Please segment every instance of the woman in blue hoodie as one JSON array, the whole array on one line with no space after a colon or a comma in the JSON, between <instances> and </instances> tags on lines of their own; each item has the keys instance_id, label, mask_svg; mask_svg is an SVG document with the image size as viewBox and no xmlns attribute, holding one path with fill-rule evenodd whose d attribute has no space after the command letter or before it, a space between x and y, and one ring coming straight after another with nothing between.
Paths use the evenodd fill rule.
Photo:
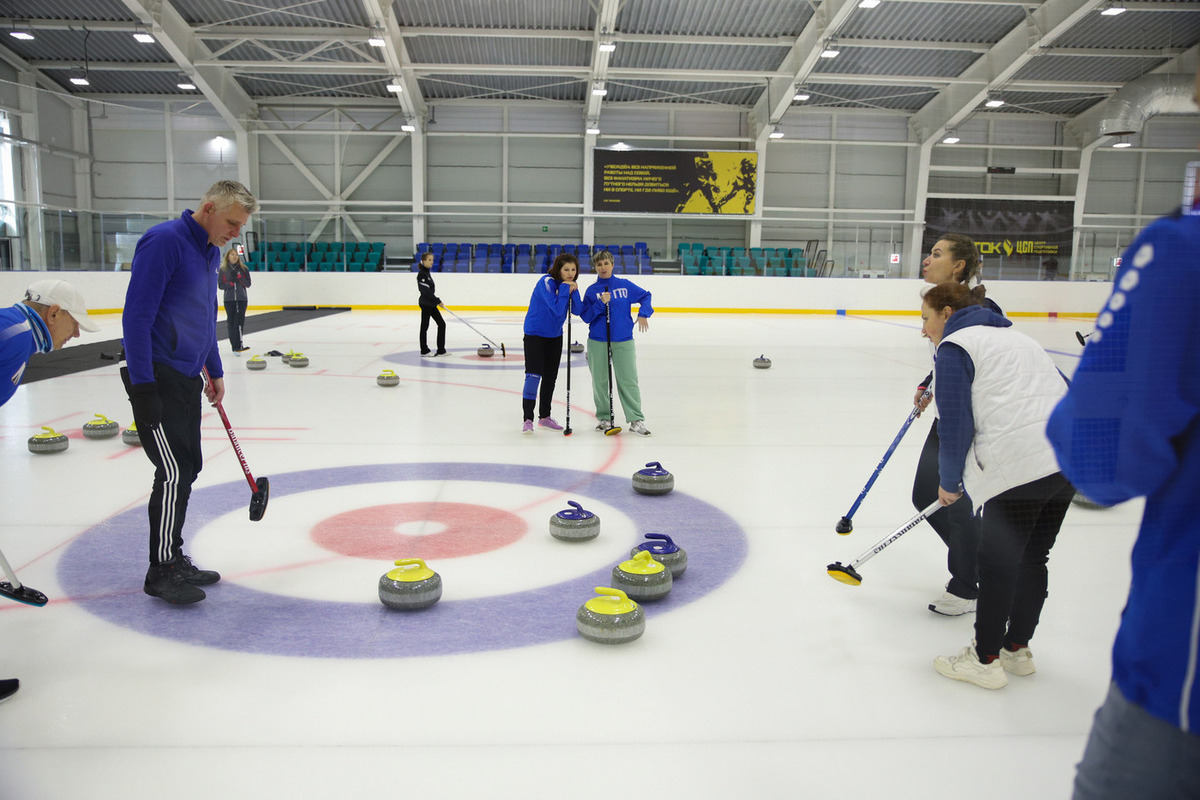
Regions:
<instances>
[{"instance_id":1,"label":"woman in blue hoodie","mask_svg":"<svg viewBox=\"0 0 1200 800\"><path fill-rule=\"evenodd\" d=\"M563 350L562 332L569 310L577 314L581 306L576 279L578 272L577 258L569 253L561 253L555 260L548 273L540 278L533 291L524 323L525 378L522 396L524 417L522 433L532 435L535 401L539 401L539 382L540 392L538 425L554 430L563 429L551 416L553 396Z\"/></svg>"},{"instance_id":2,"label":"woman in blue hoodie","mask_svg":"<svg viewBox=\"0 0 1200 800\"><path fill-rule=\"evenodd\" d=\"M938 496L944 507L963 501L966 492L982 525L977 559L979 592L974 641L955 656L935 658L935 669L946 677L997 690L1007 684L1007 674L1028 675L1035 671L1029 646L1047 596L1047 560L1075 490L1062 474L1044 430L1050 414L1067 389L1066 380L1038 343L1013 329L1006 318L978 304L966 286L953 282L939 284L926 291L921 311L923 334L936 345L935 377L940 427Z\"/></svg>"},{"instance_id":3,"label":"woman in blue hoodie","mask_svg":"<svg viewBox=\"0 0 1200 800\"><path fill-rule=\"evenodd\" d=\"M630 431L646 437L651 433L644 425L633 335L632 305L639 305L636 323L640 332L649 330L648 317L653 314L650 292L625 279L613 277L613 258L608 252L602 250L593 255L593 263L599 279L585 291L583 307L580 315L584 322L589 323L588 361L592 377L594 399L598 421L597 430L607 431L613 427L607 402L611 397L607 364L609 342L611 338L614 377Z\"/></svg>"}]
</instances>

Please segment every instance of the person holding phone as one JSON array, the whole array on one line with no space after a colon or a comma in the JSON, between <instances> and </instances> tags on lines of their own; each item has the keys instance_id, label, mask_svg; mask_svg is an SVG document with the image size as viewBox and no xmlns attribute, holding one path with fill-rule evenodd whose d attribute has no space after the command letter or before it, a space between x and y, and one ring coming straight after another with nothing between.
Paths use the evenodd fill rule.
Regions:
<instances>
[{"instance_id":1,"label":"person holding phone","mask_svg":"<svg viewBox=\"0 0 1200 800\"><path fill-rule=\"evenodd\" d=\"M250 349L242 340L242 334L248 303L247 289L251 284L251 277L243 261L244 247L236 241L225 254L219 271L218 284L224 291L224 306L226 311L228 335L232 351L236 353L244 352Z\"/></svg>"}]
</instances>

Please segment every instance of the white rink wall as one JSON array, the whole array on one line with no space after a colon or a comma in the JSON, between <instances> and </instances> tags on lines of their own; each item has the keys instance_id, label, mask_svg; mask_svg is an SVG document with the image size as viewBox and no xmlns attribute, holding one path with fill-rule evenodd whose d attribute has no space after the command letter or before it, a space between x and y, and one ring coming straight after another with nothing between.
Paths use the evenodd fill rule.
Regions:
<instances>
[{"instance_id":1,"label":"white rink wall","mask_svg":"<svg viewBox=\"0 0 1200 800\"><path fill-rule=\"evenodd\" d=\"M658 275L625 276L652 292L656 309L681 312L766 311L825 313L918 313L922 281L913 279L884 279L686 276ZM251 310L295 306L344 306L375 309L415 309L418 295L413 272L349 273L255 273L249 294ZM995 281L987 283L990 293L1007 313L1091 317L1100 311L1110 292L1110 283L1074 282ZM516 310L526 308L536 277L531 274L486 274L434 273L438 295L451 309ZM127 272L4 272L0 274L0 305L20 301L28 284L43 278L63 278L73 283L83 294L91 310L114 313L122 309L129 276ZM581 281L584 288L596 278L589 273Z\"/></svg>"}]
</instances>

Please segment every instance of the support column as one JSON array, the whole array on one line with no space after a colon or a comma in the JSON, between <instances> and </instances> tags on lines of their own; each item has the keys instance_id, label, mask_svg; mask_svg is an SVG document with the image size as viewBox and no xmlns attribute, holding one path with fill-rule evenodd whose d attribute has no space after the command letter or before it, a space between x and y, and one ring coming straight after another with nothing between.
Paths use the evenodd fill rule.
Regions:
<instances>
[{"instance_id":1,"label":"support column","mask_svg":"<svg viewBox=\"0 0 1200 800\"><path fill-rule=\"evenodd\" d=\"M75 205L77 209L76 223L79 245L80 269L103 268L102 256L98 259L92 211L83 210L92 208L91 158L85 156L75 156L74 161ZM71 110L72 124L72 144L77 151L90 154L92 151L90 139L89 111L87 105L81 104ZM103 254L103 243L100 241L100 253Z\"/></svg>"},{"instance_id":2,"label":"support column","mask_svg":"<svg viewBox=\"0 0 1200 800\"><path fill-rule=\"evenodd\" d=\"M24 213L26 220L24 228L26 249L28 253L30 270L43 270L47 268L42 204L41 151L38 145L32 144L21 149L25 207L18 206L18 215ZM20 76L19 100L21 125L20 136L31 142L40 142L37 111L36 78L32 73L22 72ZM14 261L19 264L18 254L14 252Z\"/></svg>"},{"instance_id":3,"label":"support column","mask_svg":"<svg viewBox=\"0 0 1200 800\"><path fill-rule=\"evenodd\" d=\"M426 138L423 121L414 121L416 130L410 134L411 142L411 164L412 230L414 251L417 243L427 241L427 221L425 211L426 187Z\"/></svg>"},{"instance_id":4,"label":"support column","mask_svg":"<svg viewBox=\"0 0 1200 800\"><path fill-rule=\"evenodd\" d=\"M598 137L585 133L583 141L583 170L582 203L584 212L582 228L582 243L593 246L595 242L595 221L593 204L594 184L594 163L593 152Z\"/></svg>"}]
</instances>

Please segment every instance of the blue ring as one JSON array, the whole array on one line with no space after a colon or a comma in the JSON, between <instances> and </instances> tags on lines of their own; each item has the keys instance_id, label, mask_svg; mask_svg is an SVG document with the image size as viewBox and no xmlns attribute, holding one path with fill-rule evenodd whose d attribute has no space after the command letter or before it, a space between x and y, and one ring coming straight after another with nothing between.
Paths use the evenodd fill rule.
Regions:
<instances>
[{"instance_id":1,"label":"blue ring","mask_svg":"<svg viewBox=\"0 0 1200 800\"><path fill-rule=\"evenodd\" d=\"M58 564L58 580L79 606L115 624L160 637L226 650L288 656L362 659L445 655L523 647L575 637L575 614L580 604L594 596L594 586L609 585L611 565L576 578L524 592L467 600L445 600L421 612L397 612L378 604L296 599L223 581L209 588L209 600L189 607L172 607L141 593L148 533L144 508L138 507L115 516L87 530L69 546ZM646 608L653 617L698 599L724 584L744 562L749 546L744 532L734 520L716 507L677 491L659 497L635 494L629 478L547 467L463 462L366 465L286 473L272 480L272 501L315 489L380 482L458 480L524 484L562 491L574 497L587 497L624 510L640 532L667 531L689 551L689 570L666 598ZM191 528L199 531L222 515L246 509L249 489L240 481L193 491L189 507ZM628 549L612 552L613 564L628 559ZM253 525L244 534L254 536Z\"/></svg>"}]
</instances>

